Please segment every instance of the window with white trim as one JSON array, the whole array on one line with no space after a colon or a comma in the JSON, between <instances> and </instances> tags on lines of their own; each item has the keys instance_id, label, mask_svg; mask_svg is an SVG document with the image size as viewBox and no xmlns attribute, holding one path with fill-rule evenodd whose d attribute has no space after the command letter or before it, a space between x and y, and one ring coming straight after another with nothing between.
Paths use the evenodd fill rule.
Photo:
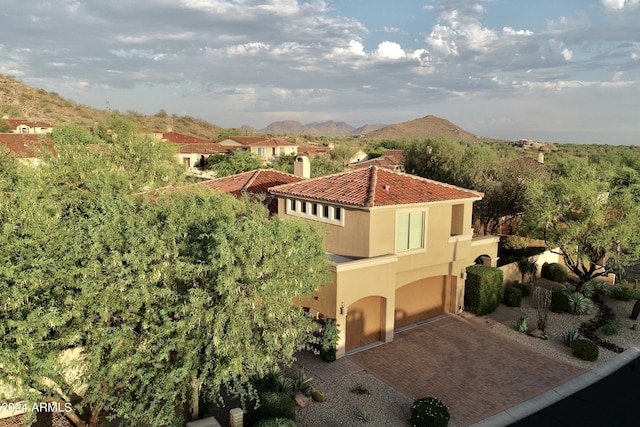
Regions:
<instances>
[{"instance_id":1,"label":"window with white trim","mask_svg":"<svg viewBox=\"0 0 640 427\"><path fill-rule=\"evenodd\" d=\"M325 223L341 226L344 226L344 219L346 212L342 207L339 207L329 204L292 199L287 198L285 202L285 208L287 214Z\"/></svg>"},{"instance_id":2,"label":"window with white trim","mask_svg":"<svg viewBox=\"0 0 640 427\"><path fill-rule=\"evenodd\" d=\"M401 252L425 248L424 247L425 213L424 211L420 211L416 212L402 212L397 214L396 235L396 251Z\"/></svg>"}]
</instances>

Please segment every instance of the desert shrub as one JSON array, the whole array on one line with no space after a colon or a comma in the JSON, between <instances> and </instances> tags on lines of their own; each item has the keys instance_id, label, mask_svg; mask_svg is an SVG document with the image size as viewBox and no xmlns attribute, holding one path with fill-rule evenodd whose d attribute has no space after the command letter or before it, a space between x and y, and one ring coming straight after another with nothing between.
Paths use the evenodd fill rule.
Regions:
<instances>
[{"instance_id":1,"label":"desert shrub","mask_svg":"<svg viewBox=\"0 0 640 427\"><path fill-rule=\"evenodd\" d=\"M297 427L298 425L293 420L286 418L267 418L263 419L252 425L254 427Z\"/></svg>"},{"instance_id":2,"label":"desert shrub","mask_svg":"<svg viewBox=\"0 0 640 427\"><path fill-rule=\"evenodd\" d=\"M588 314L594 306L593 301L580 292L573 292L568 296L569 310L570 314L579 315Z\"/></svg>"},{"instance_id":3,"label":"desert shrub","mask_svg":"<svg viewBox=\"0 0 640 427\"><path fill-rule=\"evenodd\" d=\"M285 376L276 366L270 370L262 377L254 379L253 382L256 389L262 392L267 391L278 392L291 395L294 390L294 380Z\"/></svg>"},{"instance_id":4,"label":"desert shrub","mask_svg":"<svg viewBox=\"0 0 640 427\"><path fill-rule=\"evenodd\" d=\"M553 291L551 297L551 310L556 313L565 312L569 312L570 308L569 303L569 298L567 294L561 291Z\"/></svg>"},{"instance_id":5,"label":"desert shrub","mask_svg":"<svg viewBox=\"0 0 640 427\"><path fill-rule=\"evenodd\" d=\"M488 314L494 311L499 305L501 301L501 294L503 279L503 272L499 268L477 265L467 267L467 278L465 286L465 294L464 303L467 310L479 316Z\"/></svg>"},{"instance_id":6,"label":"desert shrub","mask_svg":"<svg viewBox=\"0 0 640 427\"><path fill-rule=\"evenodd\" d=\"M537 320L537 326L540 330L544 331L546 327L548 318L548 314L551 303L551 298L552 292L546 289L537 286L533 292L533 300L534 306L536 310Z\"/></svg>"},{"instance_id":7,"label":"desert shrub","mask_svg":"<svg viewBox=\"0 0 640 427\"><path fill-rule=\"evenodd\" d=\"M612 319L608 321L607 322L602 328L603 333L610 336L618 334L622 328L622 325L619 319Z\"/></svg>"},{"instance_id":8,"label":"desert shrub","mask_svg":"<svg viewBox=\"0 0 640 427\"><path fill-rule=\"evenodd\" d=\"M270 418L287 418L295 421L296 416L295 409L296 406L294 400L287 394L279 392L264 392L259 397L260 406L254 411L254 419L259 420Z\"/></svg>"},{"instance_id":9,"label":"desert shrub","mask_svg":"<svg viewBox=\"0 0 640 427\"><path fill-rule=\"evenodd\" d=\"M528 320L527 315L523 313L518 320L516 327L517 330L522 333L527 333L528 331Z\"/></svg>"},{"instance_id":10,"label":"desert shrub","mask_svg":"<svg viewBox=\"0 0 640 427\"><path fill-rule=\"evenodd\" d=\"M411 425L414 427L447 427L450 417L449 410L445 404L435 397L426 397L415 400L411 408Z\"/></svg>"},{"instance_id":11,"label":"desert shrub","mask_svg":"<svg viewBox=\"0 0 640 427\"><path fill-rule=\"evenodd\" d=\"M321 343L320 354L322 359L328 362L332 362L336 360L336 348L339 338L339 330L337 325L334 319L328 319L322 327L320 345Z\"/></svg>"},{"instance_id":12,"label":"desert shrub","mask_svg":"<svg viewBox=\"0 0 640 427\"><path fill-rule=\"evenodd\" d=\"M573 343L572 350L572 354L582 360L591 361L596 361L599 355L599 350L597 344L589 340L585 339L578 339Z\"/></svg>"},{"instance_id":13,"label":"desert shrub","mask_svg":"<svg viewBox=\"0 0 640 427\"><path fill-rule=\"evenodd\" d=\"M530 283L514 281L513 285L521 290L523 298L531 295L532 291L532 287Z\"/></svg>"},{"instance_id":14,"label":"desert shrub","mask_svg":"<svg viewBox=\"0 0 640 427\"><path fill-rule=\"evenodd\" d=\"M568 273L567 269L564 265L557 263L551 263L546 266L543 277L549 280L561 283L567 282L568 278Z\"/></svg>"},{"instance_id":15,"label":"desert shrub","mask_svg":"<svg viewBox=\"0 0 640 427\"><path fill-rule=\"evenodd\" d=\"M565 344L569 347L573 347L573 344L581 337L578 331L573 329L570 329L562 335L562 338Z\"/></svg>"},{"instance_id":16,"label":"desert shrub","mask_svg":"<svg viewBox=\"0 0 640 427\"><path fill-rule=\"evenodd\" d=\"M632 284L625 282L620 282L610 288L610 293L612 297L618 300L624 301L628 301L640 299L640 288L637 287L637 284Z\"/></svg>"},{"instance_id":17,"label":"desert shrub","mask_svg":"<svg viewBox=\"0 0 640 427\"><path fill-rule=\"evenodd\" d=\"M512 307L520 307L522 299L522 290L515 286L510 286L505 289L504 294L504 302L507 306Z\"/></svg>"},{"instance_id":18,"label":"desert shrub","mask_svg":"<svg viewBox=\"0 0 640 427\"><path fill-rule=\"evenodd\" d=\"M529 246L530 242L529 238L512 235L506 237L504 244L504 249L514 249L518 250L525 249Z\"/></svg>"}]
</instances>

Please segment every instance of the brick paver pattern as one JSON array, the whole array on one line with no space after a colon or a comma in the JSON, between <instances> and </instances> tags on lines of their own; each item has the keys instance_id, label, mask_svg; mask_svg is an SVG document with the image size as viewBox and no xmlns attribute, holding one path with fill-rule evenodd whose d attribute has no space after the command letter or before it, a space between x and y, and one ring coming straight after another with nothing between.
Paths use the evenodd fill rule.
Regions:
<instances>
[{"instance_id":1,"label":"brick paver pattern","mask_svg":"<svg viewBox=\"0 0 640 427\"><path fill-rule=\"evenodd\" d=\"M434 396L443 401L450 409L452 423L459 427L470 425L538 395L582 374L585 370L548 357L525 346L507 339L495 333L478 318L476 322L457 316L451 316L395 334L393 342L348 356L351 360L411 398Z\"/></svg>"}]
</instances>

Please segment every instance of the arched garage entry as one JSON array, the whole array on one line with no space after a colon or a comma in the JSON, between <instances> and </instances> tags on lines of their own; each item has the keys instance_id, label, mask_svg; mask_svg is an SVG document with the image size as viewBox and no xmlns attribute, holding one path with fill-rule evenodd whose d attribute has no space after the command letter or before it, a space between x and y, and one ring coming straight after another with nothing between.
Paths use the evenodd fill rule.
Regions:
<instances>
[{"instance_id":1,"label":"arched garage entry","mask_svg":"<svg viewBox=\"0 0 640 427\"><path fill-rule=\"evenodd\" d=\"M386 310L386 299L379 296L369 296L356 301L348 306L346 322L346 345L345 347L346 351L379 341L383 341L384 321L384 314Z\"/></svg>"},{"instance_id":2,"label":"arched garage entry","mask_svg":"<svg viewBox=\"0 0 640 427\"><path fill-rule=\"evenodd\" d=\"M452 280L451 276L437 276L419 280L408 284L396 290L395 297L395 318L394 329L396 329L425 320L440 315L450 312L452 288Z\"/></svg>"}]
</instances>

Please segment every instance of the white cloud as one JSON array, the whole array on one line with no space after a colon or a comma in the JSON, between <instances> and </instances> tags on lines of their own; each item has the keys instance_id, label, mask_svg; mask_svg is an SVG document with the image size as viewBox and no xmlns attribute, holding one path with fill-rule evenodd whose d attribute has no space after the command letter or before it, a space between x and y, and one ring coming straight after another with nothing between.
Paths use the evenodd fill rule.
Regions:
<instances>
[{"instance_id":1,"label":"white cloud","mask_svg":"<svg viewBox=\"0 0 640 427\"><path fill-rule=\"evenodd\" d=\"M631 8L636 6L640 4L640 0L601 0L602 4L606 9L615 10L619 11L626 8Z\"/></svg>"},{"instance_id":2,"label":"white cloud","mask_svg":"<svg viewBox=\"0 0 640 427\"><path fill-rule=\"evenodd\" d=\"M564 58L566 61L570 61L572 59L572 55L573 55L572 51L566 48L564 48L561 52L561 54Z\"/></svg>"},{"instance_id":3,"label":"white cloud","mask_svg":"<svg viewBox=\"0 0 640 427\"><path fill-rule=\"evenodd\" d=\"M399 44L394 42L388 41L384 41L377 46L376 55L381 58L388 59L398 59L406 57L406 53Z\"/></svg>"}]
</instances>

